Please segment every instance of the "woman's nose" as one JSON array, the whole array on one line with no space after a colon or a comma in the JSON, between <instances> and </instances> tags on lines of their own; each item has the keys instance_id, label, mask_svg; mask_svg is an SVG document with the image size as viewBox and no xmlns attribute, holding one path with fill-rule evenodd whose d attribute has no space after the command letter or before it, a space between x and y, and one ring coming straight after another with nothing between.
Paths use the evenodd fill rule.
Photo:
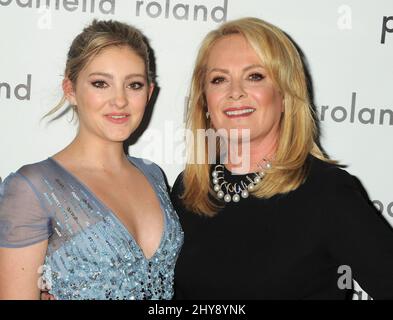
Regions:
<instances>
[{"instance_id":1,"label":"woman's nose","mask_svg":"<svg viewBox=\"0 0 393 320\"><path fill-rule=\"evenodd\" d=\"M247 96L247 94L241 82L239 81L233 81L231 84L230 88L229 97L234 100L238 100Z\"/></svg>"},{"instance_id":2,"label":"woman's nose","mask_svg":"<svg viewBox=\"0 0 393 320\"><path fill-rule=\"evenodd\" d=\"M128 99L127 101L126 95L124 91L124 89L118 89L117 91L116 89L115 95L113 99L113 104L118 108L124 108L128 103Z\"/></svg>"}]
</instances>

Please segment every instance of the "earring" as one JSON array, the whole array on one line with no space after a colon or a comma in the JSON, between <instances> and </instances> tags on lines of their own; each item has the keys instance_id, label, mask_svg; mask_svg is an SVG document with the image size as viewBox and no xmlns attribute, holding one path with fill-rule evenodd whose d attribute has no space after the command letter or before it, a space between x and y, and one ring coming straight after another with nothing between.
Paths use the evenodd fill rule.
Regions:
<instances>
[{"instance_id":1,"label":"earring","mask_svg":"<svg viewBox=\"0 0 393 320\"><path fill-rule=\"evenodd\" d=\"M210 113L208 111L204 114L206 115L206 119L209 119L210 115Z\"/></svg>"}]
</instances>

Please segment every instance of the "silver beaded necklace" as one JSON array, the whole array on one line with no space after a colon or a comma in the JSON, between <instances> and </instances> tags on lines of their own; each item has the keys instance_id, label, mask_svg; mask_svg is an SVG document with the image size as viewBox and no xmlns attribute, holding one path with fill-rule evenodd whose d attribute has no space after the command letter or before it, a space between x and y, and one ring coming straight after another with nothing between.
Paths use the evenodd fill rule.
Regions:
<instances>
[{"instance_id":1,"label":"silver beaded necklace","mask_svg":"<svg viewBox=\"0 0 393 320\"><path fill-rule=\"evenodd\" d=\"M247 198L250 192L254 190L256 185L260 183L265 175L265 171L271 168L271 163L264 159L262 164L257 165L262 169L247 176L238 183L231 183L225 180L224 173L224 166L220 164L216 165L212 173L213 180L212 181L214 186L213 188L216 193L218 198L223 200L228 203L232 201L235 202L239 202L243 198Z\"/></svg>"}]
</instances>

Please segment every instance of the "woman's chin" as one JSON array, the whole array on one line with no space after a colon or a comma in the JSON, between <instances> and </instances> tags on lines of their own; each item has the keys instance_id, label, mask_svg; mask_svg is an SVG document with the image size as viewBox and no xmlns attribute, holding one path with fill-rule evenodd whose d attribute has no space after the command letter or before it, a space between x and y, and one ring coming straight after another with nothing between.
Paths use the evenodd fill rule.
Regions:
<instances>
[{"instance_id":1,"label":"woman's chin","mask_svg":"<svg viewBox=\"0 0 393 320\"><path fill-rule=\"evenodd\" d=\"M122 143L126 141L131 135L133 133L129 132L131 133L115 134L107 135L106 137L108 141L113 142Z\"/></svg>"}]
</instances>

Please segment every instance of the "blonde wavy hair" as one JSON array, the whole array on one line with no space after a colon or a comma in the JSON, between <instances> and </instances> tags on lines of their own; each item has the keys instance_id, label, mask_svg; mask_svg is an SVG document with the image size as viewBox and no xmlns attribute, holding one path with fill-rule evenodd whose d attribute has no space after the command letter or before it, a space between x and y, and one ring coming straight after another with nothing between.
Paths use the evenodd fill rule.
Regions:
<instances>
[{"instance_id":1,"label":"blonde wavy hair","mask_svg":"<svg viewBox=\"0 0 393 320\"><path fill-rule=\"evenodd\" d=\"M75 87L78 76L88 63L104 49L113 46L124 46L128 47L140 57L145 62L145 71L148 83L149 85L152 81L152 74L150 69L149 52L149 48L145 37L140 30L128 24L112 20L100 20L94 19L90 25L84 28L82 32L74 39L68 51L64 77L70 79L74 87ZM59 103L44 116L44 118L52 115L61 109L67 100L64 94Z\"/></svg>"},{"instance_id":2,"label":"blonde wavy hair","mask_svg":"<svg viewBox=\"0 0 393 320\"><path fill-rule=\"evenodd\" d=\"M187 121L187 127L196 138L198 129L210 129L210 122L205 118L206 106L204 90L207 62L211 49L218 40L228 35L241 34L255 51L278 89L283 95L284 110L281 120L277 149L271 169L267 171L262 183L252 192L252 196L259 198L269 198L275 195L287 193L296 189L303 183L307 175L307 158L310 154L324 161L330 162L317 145L317 129L308 91L307 82L301 56L293 43L283 31L271 24L256 18L243 18L225 23L209 33L204 39L198 53L192 77L188 106ZM210 166L207 153L209 140L205 138L204 143L189 144L189 154L205 154L205 161L202 165L187 161L183 177L184 191L181 197L186 208L196 213L213 216L221 207L216 198L210 179Z\"/></svg>"}]
</instances>

